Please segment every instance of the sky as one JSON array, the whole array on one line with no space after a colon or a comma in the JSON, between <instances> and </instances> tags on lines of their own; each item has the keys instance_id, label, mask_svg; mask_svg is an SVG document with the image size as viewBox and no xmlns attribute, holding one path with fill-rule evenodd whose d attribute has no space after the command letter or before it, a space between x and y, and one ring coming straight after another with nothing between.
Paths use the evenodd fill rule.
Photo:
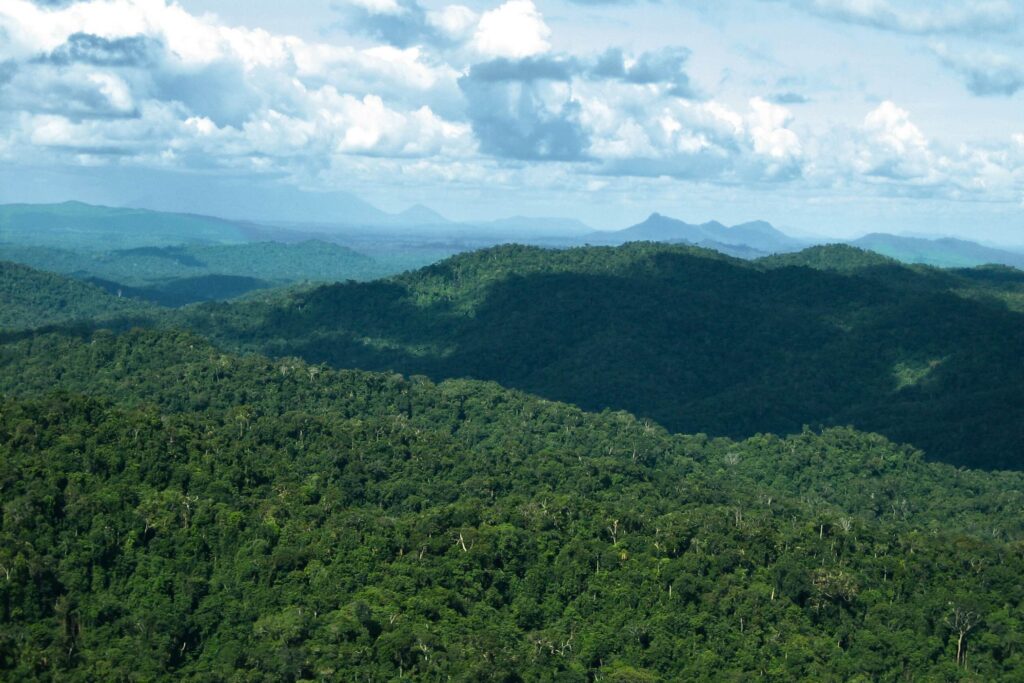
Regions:
<instances>
[{"instance_id":1,"label":"sky","mask_svg":"<svg viewBox=\"0 0 1024 683\"><path fill-rule=\"evenodd\" d=\"M304 220L303 205L342 207L349 194L393 212L422 203L456 221L519 215L573 217L604 229L626 227L655 211L689 221L766 219L793 233L843 238L876 231L926 235L948 234L997 244L1024 245L1024 0L575 0L496 0L449 4L440 0L89 0L0 0L0 202L82 201L198 212L215 206L232 217L258 218L258 196L292 196L295 220Z\"/></svg>"}]
</instances>

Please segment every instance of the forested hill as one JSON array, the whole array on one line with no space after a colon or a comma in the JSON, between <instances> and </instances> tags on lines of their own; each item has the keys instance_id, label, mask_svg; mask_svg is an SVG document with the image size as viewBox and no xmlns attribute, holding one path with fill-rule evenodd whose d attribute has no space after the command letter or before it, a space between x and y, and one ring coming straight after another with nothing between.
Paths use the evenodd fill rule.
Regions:
<instances>
[{"instance_id":1,"label":"forested hill","mask_svg":"<svg viewBox=\"0 0 1024 683\"><path fill-rule=\"evenodd\" d=\"M109 294L96 286L51 273L42 272L17 264L0 261L0 330L14 330L79 321L100 319L117 315L139 314L147 310L145 305Z\"/></svg>"},{"instance_id":2,"label":"forested hill","mask_svg":"<svg viewBox=\"0 0 1024 683\"><path fill-rule=\"evenodd\" d=\"M676 435L620 412L590 414L479 381L448 381L322 368L295 360L227 355L186 334L139 331L120 336L41 335L0 346L0 600L0 678L7 680L343 680L646 681L699 680L1016 680L1024 664L1023 601L1024 481L1020 473L984 473L924 462L918 453L849 429L738 441Z\"/></svg>"},{"instance_id":3,"label":"forested hill","mask_svg":"<svg viewBox=\"0 0 1024 683\"><path fill-rule=\"evenodd\" d=\"M86 250L127 248L160 245L174 245L190 242L221 244L236 244L250 241L253 227L214 217L89 205L81 202L70 201L58 204L0 204L0 243L6 243Z\"/></svg>"},{"instance_id":4,"label":"forested hill","mask_svg":"<svg viewBox=\"0 0 1024 683\"><path fill-rule=\"evenodd\" d=\"M756 260L760 265L770 268L777 268L789 266L802 266L822 270L850 272L881 266L899 265L897 260L872 251L844 244L828 244L809 247L800 251L769 255Z\"/></svg>"},{"instance_id":5,"label":"forested hill","mask_svg":"<svg viewBox=\"0 0 1024 683\"><path fill-rule=\"evenodd\" d=\"M260 242L232 245L187 244L164 247L141 247L123 250L86 252L75 250L44 247L0 245L0 253L8 259L41 269L83 278L92 277L116 282L129 287L143 287L163 284L172 280L214 275L256 278L270 284L310 281L332 282L349 279L362 280L394 273L370 258L343 246L318 240L309 240L295 243Z\"/></svg>"},{"instance_id":6,"label":"forested hill","mask_svg":"<svg viewBox=\"0 0 1024 683\"><path fill-rule=\"evenodd\" d=\"M745 262L702 249L637 243L624 246L552 250L511 245L462 255L390 280L327 286L279 300L197 307L174 319L227 347L296 356L333 365L425 374L433 378L468 377L487 379L590 409L615 408L651 418L674 431L743 437L761 432L794 433L806 425L851 425L923 448L931 459L984 468L1024 468L1024 315L1009 308L1022 294L1017 271L976 269L951 272L889 263L831 270ZM850 252L814 255L816 261L849 260Z\"/></svg>"}]
</instances>

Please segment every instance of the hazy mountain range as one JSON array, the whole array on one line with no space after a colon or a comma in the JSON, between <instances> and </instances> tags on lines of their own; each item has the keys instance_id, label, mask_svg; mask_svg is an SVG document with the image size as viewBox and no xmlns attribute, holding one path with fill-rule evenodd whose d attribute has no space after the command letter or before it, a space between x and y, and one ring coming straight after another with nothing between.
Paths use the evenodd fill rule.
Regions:
<instances>
[{"instance_id":1,"label":"hazy mountain range","mask_svg":"<svg viewBox=\"0 0 1024 683\"><path fill-rule=\"evenodd\" d=\"M256 197L242 218L221 218L232 213L230 204L211 200L210 208L225 212L215 215L170 213L148 209L95 206L74 201L57 204L0 204L0 257L46 268L44 264L21 260L14 252L21 247L45 247L89 252L189 245L237 245L263 242L296 243L315 239L338 244L385 263L378 274L424 265L455 253L511 242L548 246L617 245L636 240L698 245L745 259L796 251L817 244L839 241L792 237L764 220L727 226L717 221L694 224L656 213L636 225L613 231L598 231L576 219L517 216L488 221L455 222L420 204L399 213L388 213L343 192L323 196L315 206L296 207L290 195L271 192ZM902 261L944 267L968 267L990 263L1024 268L1024 252L987 246L957 238L926 238L873 233L846 242ZM288 215L301 215L319 220L287 221Z\"/></svg>"}]
</instances>

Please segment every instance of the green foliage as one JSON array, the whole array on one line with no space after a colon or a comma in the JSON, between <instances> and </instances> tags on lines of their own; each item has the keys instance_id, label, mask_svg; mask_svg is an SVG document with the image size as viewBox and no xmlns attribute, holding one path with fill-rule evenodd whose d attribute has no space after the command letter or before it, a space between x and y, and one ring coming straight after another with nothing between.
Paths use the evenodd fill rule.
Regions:
<instances>
[{"instance_id":1,"label":"green foliage","mask_svg":"<svg viewBox=\"0 0 1024 683\"><path fill-rule=\"evenodd\" d=\"M824 248L803 257L823 267L831 263L845 272L745 262L696 248L637 243L618 248L544 249L512 245L462 255L382 282L338 284L253 302L202 306L185 311L168 322L198 331L224 347L350 367L428 375L436 380L454 376L486 379L593 410L620 409L651 418L674 431L743 437L762 432L795 433L804 426L850 425L923 448L930 459L982 468L1021 468L1024 449L1024 317L1005 303L1022 284L1015 271L950 271L876 263L876 257L846 248Z\"/></svg>"},{"instance_id":2,"label":"green foliage","mask_svg":"<svg viewBox=\"0 0 1024 683\"><path fill-rule=\"evenodd\" d=\"M810 247L798 252L775 254L758 259L756 263L769 268L777 268L791 266L800 266L822 270L847 272L877 266L890 266L896 264L895 260L876 252L844 244L829 244Z\"/></svg>"},{"instance_id":3,"label":"green foliage","mask_svg":"<svg viewBox=\"0 0 1024 683\"><path fill-rule=\"evenodd\" d=\"M235 298L250 291L299 282L332 282L344 280L366 280L402 271L397 259L375 260L340 245L316 240L290 244L272 242L226 245L187 245L171 247L145 247L103 252L62 249L47 247L2 245L0 252L7 259L43 270L69 275L91 282L111 293L168 306L179 306L194 302Z\"/></svg>"},{"instance_id":4,"label":"green foliage","mask_svg":"<svg viewBox=\"0 0 1024 683\"><path fill-rule=\"evenodd\" d=\"M592 414L481 382L331 370L292 359L226 355L187 333L137 331L124 335L38 335L0 346L0 539L0 677L12 680L448 680L545 681L770 680L1019 680L1024 669L1021 574L1024 569L1024 474L965 471L924 461L919 453L847 428L735 441L676 435L620 412ZM957 658L957 641L966 622L966 658Z\"/></svg>"},{"instance_id":5,"label":"green foliage","mask_svg":"<svg viewBox=\"0 0 1024 683\"><path fill-rule=\"evenodd\" d=\"M53 274L33 270L17 264L0 261L0 330L17 330L76 321L99 319L116 315L140 314L148 310L143 304L109 295L98 287Z\"/></svg>"}]
</instances>

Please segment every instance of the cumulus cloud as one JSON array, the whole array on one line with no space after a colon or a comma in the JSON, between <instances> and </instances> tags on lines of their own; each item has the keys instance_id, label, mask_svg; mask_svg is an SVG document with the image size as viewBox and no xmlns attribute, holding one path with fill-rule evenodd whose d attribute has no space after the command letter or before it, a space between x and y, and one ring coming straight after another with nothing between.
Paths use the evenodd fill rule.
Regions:
<instances>
[{"instance_id":1,"label":"cumulus cloud","mask_svg":"<svg viewBox=\"0 0 1024 683\"><path fill-rule=\"evenodd\" d=\"M572 96L569 67L556 61L530 59L519 61L500 59L473 67L459 82L468 102L468 115L483 152L505 158L522 160L577 161L583 159L588 140L579 120L580 105Z\"/></svg>"},{"instance_id":2,"label":"cumulus cloud","mask_svg":"<svg viewBox=\"0 0 1024 683\"><path fill-rule=\"evenodd\" d=\"M122 156L135 162L167 164L245 166L267 169L302 157L315 166L336 154L406 157L464 152L473 147L468 125L444 119L423 100L448 99L457 92L454 68L425 63L419 50L382 46L361 50L303 41L258 30L229 27L187 14L180 6L159 1L114 0L85 2L52 11L18 0L0 6L0 29L19 38L7 47L11 54L0 78L0 112L15 133L14 142L76 159Z\"/></svg>"},{"instance_id":3,"label":"cumulus cloud","mask_svg":"<svg viewBox=\"0 0 1024 683\"><path fill-rule=\"evenodd\" d=\"M498 58L525 58L543 53L551 49L548 40L551 32L537 8L531 0L510 0L495 9L484 13L481 17L470 44L474 50L485 57Z\"/></svg>"},{"instance_id":4,"label":"cumulus cloud","mask_svg":"<svg viewBox=\"0 0 1024 683\"><path fill-rule=\"evenodd\" d=\"M913 121L909 111L891 101L884 101L866 115L861 125L855 129L836 133L837 141L828 146L829 156L819 155L815 172L818 181L833 184L841 183L902 197L986 200L999 202L1017 201L1024 189L1024 154L1014 153L1012 138L1002 144L968 145L946 148L932 140Z\"/></svg>"},{"instance_id":5,"label":"cumulus cloud","mask_svg":"<svg viewBox=\"0 0 1024 683\"><path fill-rule=\"evenodd\" d=\"M39 58L39 60L58 65L83 64L111 67L146 66L154 61L156 54L163 49L157 42L145 36L136 36L113 39L109 39L99 36L80 32L69 35L65 42L49 53Z\"/></svg>"},{"instance_id":6,"label":"cumulus cloud","mask_svg":"<svg viewBox=\"0 0 1024 683\"><path fill-rule=\"evenodd\" d=\"M583 99L584 120L593 130L592 154L605 160L602 173L647 176L663 176L728 183L788 181L802 175L803 151L799 137L790 127L793 118L788 110L759 98L750 99L747 112L737 111L717 101L692 102L676 98L655 103L644 103L623 112L615 99L634 96L624 92L615 95L605 87Z\"/></svg>"},{"instance_id":7,"label":"cumulus cloud","mask_svg":"<svg viewBox=\"0 0 1024 683\"><path fill-rule=\"evenodd\" d=\"M966 54L955 52L940 44L932 47L944 65L962 77L968 90L977 96L1012 96L1024 87L1024 66L1019 58L1015 59L1008 56L989 51L975 54Z\"/></svg>"},{"instance_id":8,"label":"cumulus cloud","mask_svg":"<svg viewBox=\"0 0 1024 683\"><path fill-rule=\"evenodd\" d=\"M862 174L897 179L923 179L931 175L935 160L928 140L917 126L911 121L909 112L890 101L884 101L867 115L861 129L863 137L855 162L857 170Z\"/></svg>"},{"instance_id":9,"label":"cumulus cloud","mask_svg":"<svg viewBox=\"0 0 1024 683\"><path fill-rule=\"evenodd\" d=\"M664 46L637 52L614 48L600 53L558 52L551 48L551 30L531 0L495 0L490 9L473 10L460 4L426 7L415 0L357 0L343 8L352 27L373 38L369 47L314 41L225 24L212 15L195 16L169 0L93 0L45 7L22 0L0 1L0 154L6 160L85 165L118 164L167 169L231 170L240 174L265 173L308 185L405 180L479 186L515 182L583 188L647 182L645 178L678 179L745 187L798 182L802 188L857 187L870 191L1018 201L1024 191L1024 134L989 145L967 144L952 150L929 138L904 107L888 101L858 115L859 125L802 119L815 113L803 94L786 90L795 83L774 81L775 94L726 98L690 76L691 50L681 46ZM1003 11L998 3L909 5L890 0L810 0L798 4L817 13L906 32L935 33L980 27ZM1013 94L1023 86L1014 62L987 53L966 57L935 49L977 94Z\"/></svg>"},{"instance_id":10,"label":"cumulus cloud","mask_svg":"<svg viewBox=\"0 0 1024 683\"><path fill-rule=\"evenodd\" d=\"M646 52L635 58L627 58L620 49L614 48L608 50L601 55L589 72L599 78L611 78L634 84L668 84L668 94L686 98L695 98L697 95L684 68L691 55L690 49L682 47L668 47Z\"/></svg>"},{"instance_id":11,"label":"cumulus cloud","mask_svg":"<svg viewBox=\"0 0 1024 683\"><path fill-rule=\"evenodd\" d=\"M447 37L443 30L429 21L427 10L414 0L350 0L340 8L346 13L346 22L349 27L394 46L407 47L419 44L432 44L445 41Z\"/></svg>"}]
</instances>

